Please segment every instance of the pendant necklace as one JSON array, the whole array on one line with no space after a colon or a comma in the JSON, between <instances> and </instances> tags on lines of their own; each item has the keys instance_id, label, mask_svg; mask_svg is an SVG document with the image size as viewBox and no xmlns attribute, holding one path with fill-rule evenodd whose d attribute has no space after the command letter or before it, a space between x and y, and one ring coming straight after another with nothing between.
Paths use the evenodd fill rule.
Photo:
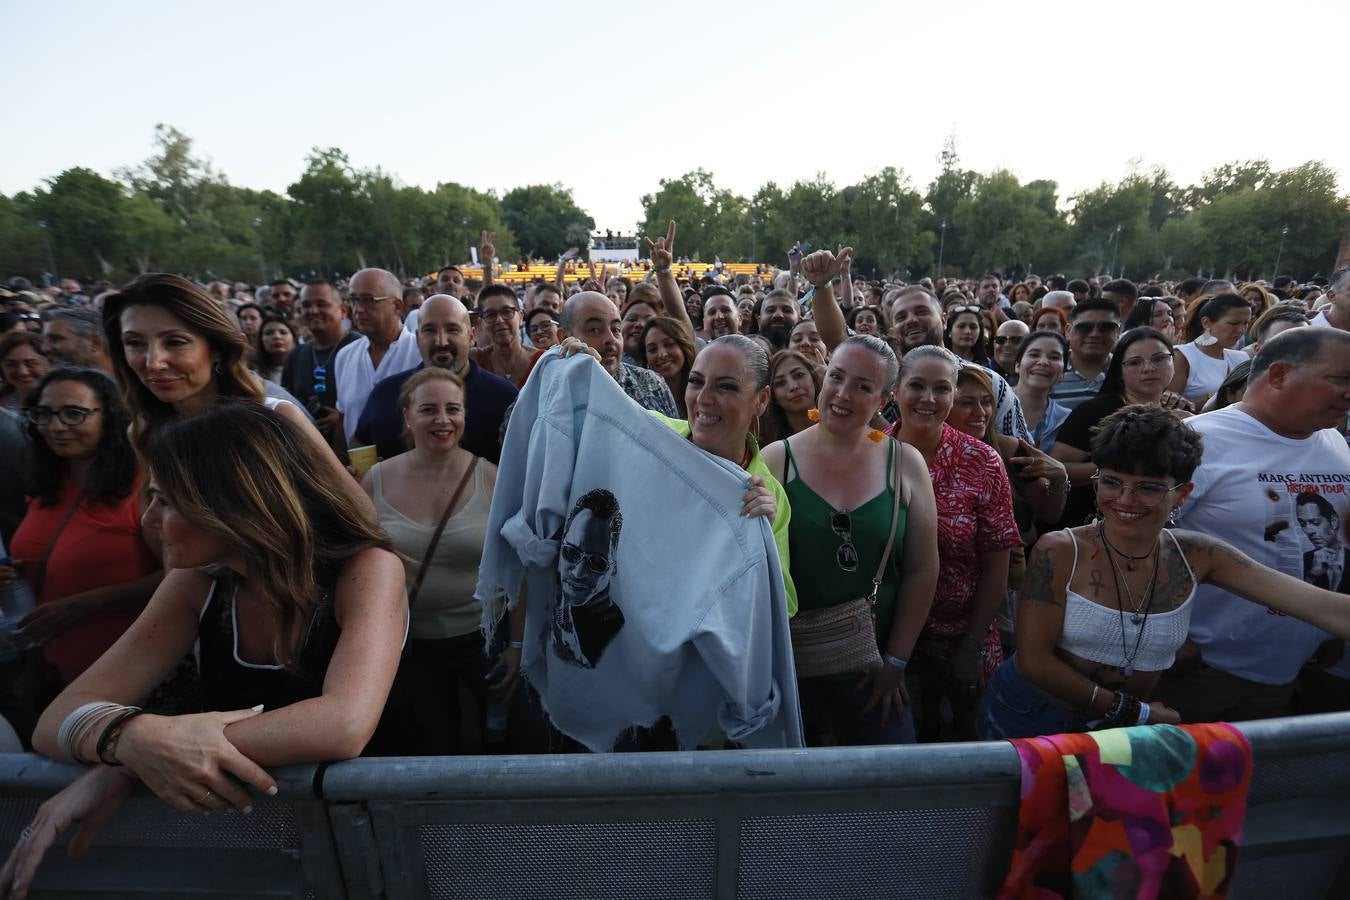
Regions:
<instances>
[{"instance_id":1,"label":"pendant necklace","mask_svg":"<svg viewBox=\"0 0 1350 900\"><path fill-rule=\"evenodd\" d=\"M1108 558L1117 590L1118 611L1122 648L1124 678L1128 679L1135 673L1134 661L1137 657L1153 602L1156 585L1161 544L1160 540L1155 546L1153 553L1154 559L1153 571L1149 585L1142 598L1141 606L1136 607L1131 593L1121 577L1112 554L1108 551ZM1139 628L1132 649L1128 646L1126 634L1124 604L1121 600L1127 596L1132 609L1131 622Z\"/></svg>"},{"instance_id":2,"label":"pendant necklace","mask_svg":"<svg viewBox=\"0 0 1350 900\"><path fill-rule=\"evenodd\" d=\"M1105 535L1103 519L1098 521L1099 533L1101 539L1110 552L1113 552L1124 559L1127 571L1133 572L1137 570L1137 564L1153 555L1156 547L1148 552L1140 556L1132 556L1119 551L1109 540Z\"/></svg>"}]
</instances>

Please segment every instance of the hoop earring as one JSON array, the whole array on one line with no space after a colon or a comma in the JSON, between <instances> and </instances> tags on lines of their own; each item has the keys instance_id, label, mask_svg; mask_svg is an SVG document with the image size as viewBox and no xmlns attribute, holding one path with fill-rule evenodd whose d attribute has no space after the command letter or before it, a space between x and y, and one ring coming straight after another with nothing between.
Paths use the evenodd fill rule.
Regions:
<instances>
[{"instance_id":1,"label":"hoop earring","mask_svg":"<svg viewBox=\"0 0 1350 900\"><path fill-rule=\"evenodd\" d=\"M223 375L224 371L221 362L214 363L214 370L215 374L219 375Z\"/></svg>"}]
</instances>

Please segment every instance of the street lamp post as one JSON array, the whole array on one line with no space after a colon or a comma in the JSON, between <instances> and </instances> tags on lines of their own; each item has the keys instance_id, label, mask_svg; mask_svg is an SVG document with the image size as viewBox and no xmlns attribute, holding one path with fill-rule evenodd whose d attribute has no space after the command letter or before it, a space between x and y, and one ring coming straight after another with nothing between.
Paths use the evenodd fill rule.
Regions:
<instances>
[{"instance_id":1,"label":"street lamp post","mask_svg":"<svg viewBox=\"0 0 1350 900\"><path fill-rule=\"evenodd\" d=\"M1272 281L1279 276L1279 268L1283 250L1287 236L1289 232L1289 228L1287 224L1281 228L1281 238L1272 276Z\"/></svg>"},{"instance_id":2,"label":"street lamp post","mask_svg":"<svg viewBox=\"0 0 1350 900\"><path fill-rule=\"evenodd\" d=\"M1110 265L1108 268L1108 276L1114 271L1119 247L1119 242L1122 226L1118 223L1114 231L1114 238L1113 251Z\"/></svg>"},{"instance_id":3,"label":"street lamp post","mask_svg":"<svg viewBox=\"0 0 1350 900\"><path fill-rule=\"evenodd\" d=\"M760 221L753 216L750 223L752 228L752 261L758 262L757 251L757 227Z\"/></svg>"},{"instance_id":4,"label":"street lamp post","mask_svg":"<svg viewBox=\"0 0 1350 900\"><path fill-rule=\"evenodd\" d=\"M937 270L937 277L942 278L944 250L945 252L945 235L948 225L947 219L943 218L940 223L940 246Z\"/></svg>"}]
</instances>

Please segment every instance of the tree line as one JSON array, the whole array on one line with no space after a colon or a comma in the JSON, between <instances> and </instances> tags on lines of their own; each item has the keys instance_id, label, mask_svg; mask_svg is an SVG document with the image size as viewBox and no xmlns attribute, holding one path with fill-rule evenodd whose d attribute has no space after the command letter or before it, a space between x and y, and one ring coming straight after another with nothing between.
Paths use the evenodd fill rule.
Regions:
<instances>
[{"instance_id":1,"label":"tree line","mask_svg":"<svg viewBox=\"0 0 1350 900\"><path fill-rule=\"evenodd\" d=\"M1161 168L1142 170L1063 198L1054 180L1020 181L1011 171L978 172L963 168L952 139L940 154L940 172L922 193L902 170L891 167L841 188L822 173L784 188L769 181L747 198L720 186L702 169L659 182L656 192L642 196L643 234L663 234L670 218L679 221L680 255L703 260L781 262L796 240L813 247L855 246L855 271L881 277L913 278L938 273L976 275L986 271L1180 276L1201 273L1247 278L1272 277L1277 259L1282 273L1304 278L1329 270L1350 217L1350 199L1341 194L1334 171L1318 160L1276 171L1264 160L1232 162L1209 171L1198 184L1181 187ZM482 229L494 232L499 259L554 258L570 247L584 247L596 224L563 185L517 186L500 196L448 181L429 189L405 185L381 169L356 169L339 148L314 148L297 180L282 194L236 186L193 153L192 140L172 127L158 126L150 159L108 177L77 166L28 191L0 198L0 274L38 276L41 272L117 282L145 271L170 270L198 277L248 280L342 274L373 264L410 276L464 261Z\"/></svg>"}]
</instances>

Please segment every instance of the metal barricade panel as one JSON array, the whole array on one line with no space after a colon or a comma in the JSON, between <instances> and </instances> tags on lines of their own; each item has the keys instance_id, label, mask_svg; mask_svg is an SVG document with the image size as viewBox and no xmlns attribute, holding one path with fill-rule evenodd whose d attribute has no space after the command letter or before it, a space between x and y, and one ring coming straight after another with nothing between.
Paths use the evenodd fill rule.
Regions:
<instances>
[{"instance_id":1,"label":"metal barricade panel","mask_svg":"<svg viewBox=\"0 0 1350 900\"><path fill-rule=\"evenodd\" d=\"M822 897L931 898L974 898L991 896L1006 869L1016 817L1016 807L967 807L940 809L902 809L897 811L752 817L741 822L737 897L741 900L817 900Z\"/></svg>"}]
</instances>

